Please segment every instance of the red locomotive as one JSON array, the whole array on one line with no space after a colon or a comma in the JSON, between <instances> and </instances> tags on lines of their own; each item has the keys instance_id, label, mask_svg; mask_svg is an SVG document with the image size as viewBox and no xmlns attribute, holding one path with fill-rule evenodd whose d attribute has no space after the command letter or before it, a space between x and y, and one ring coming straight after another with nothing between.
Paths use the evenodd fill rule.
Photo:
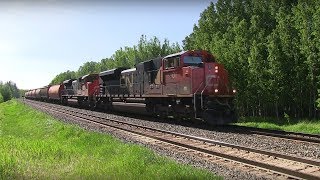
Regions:
<instances>
[{"instance_id":1,"label":"red locomotive","mask_svg":"<svg viewBox=\"0 0 320 180\"><path fill-rule=\"evenodd\" d=\"M135 68L130 69L122 67L102 72L99 74L92 74L84 76L76 80L67 80L61 84L65 87L58 92L61 102L67 103L69 99L73 98L77 99L79 105L83 105L94 108L99 106L108 110L112 109L113 102L140 103L145 104L146 111L157 116L172 116L176 118L192 118L204 120L211 124L226 124L236 121L236 115L233 103L234 96L236 92L230 85L227 72L221 64L217 63L213 55L203 50L197 51L186 51L142 62L136 65ZM26 92L26 97L30 96L30 92ZM49 99L51 98L49 92Z\"/></svg>"}]
</instances>

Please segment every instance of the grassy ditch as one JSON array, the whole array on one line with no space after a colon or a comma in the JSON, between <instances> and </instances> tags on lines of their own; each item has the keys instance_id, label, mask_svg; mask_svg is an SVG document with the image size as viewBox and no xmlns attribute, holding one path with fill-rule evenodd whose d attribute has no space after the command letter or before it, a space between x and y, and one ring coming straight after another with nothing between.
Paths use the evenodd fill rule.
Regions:
<instances>
[{"instance_id":1,"label":"grassy ditch","mask_svg":"<svg viewBox=\"0 0 320 180\"><path fill-rule=\"evenodd\" d=\"M286 131L297 132L307 133L314 134L320 134L320 120L300 120L284 119L278 120L275 118L271 118L251 117L242 117L237 124L238 125L268 129L282 130Z\"/></svg>"},{"instance_id":2,"label":"grassy ditch","mask_svg":"<svg viewBox=\"0 0 320 180\"><path fill-rule=\"evenodd\" d=\"M45 114L34 110L16 101L13 100L0 104L0 179L61 179L148 179L214 179L219 178L204 170L196 169L190 166L179 164L173 161L155 154L152 151L137 145L123 143L116 139L108 135L95 132L89 132L76 126L65 124L52 118Z\"/></svg>"}]
</instances>

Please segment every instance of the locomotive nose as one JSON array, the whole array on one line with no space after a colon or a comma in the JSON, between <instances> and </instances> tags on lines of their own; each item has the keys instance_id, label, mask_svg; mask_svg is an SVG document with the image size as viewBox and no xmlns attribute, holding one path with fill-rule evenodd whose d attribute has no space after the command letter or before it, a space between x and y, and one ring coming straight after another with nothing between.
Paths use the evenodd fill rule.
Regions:
<instances>
[{"instance_id":1,"label":"locomotive nose","mask_svg":"<svg viewBox=\"0 0 320 180\"><path fill-rule=\"evenodd\" d=\"M233 89L229 88L229 82L227 77L228 75L226 71L222 65L217 63L207 63L207 65L203 67L205 67L206 87L207 94L212 95L222 95L229 94L233 93L234 95Z\"/></svg>"}]
</instances>

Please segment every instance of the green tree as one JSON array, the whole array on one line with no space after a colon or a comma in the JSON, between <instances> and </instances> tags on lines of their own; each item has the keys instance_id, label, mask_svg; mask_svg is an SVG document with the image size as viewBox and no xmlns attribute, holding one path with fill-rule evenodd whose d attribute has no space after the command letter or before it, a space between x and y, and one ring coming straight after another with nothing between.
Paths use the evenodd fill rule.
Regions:
<instances>
[{"instance_id":1,"label":"green tree","mask_svg":"<svg viewBox=\"0 0 320 180\"><path fill-rule=\"evenodd\" d=\"M13 98L19 98L20 96L20 90L19 90L14 82L10 81L4 83L0 81L0 92L2 101L7 101Z\"/></svg>"},{"instance_id":2,"label":"green tree","mask_svg":"<svg viewBox=\"0 0 320 180\"><path fill-rule=\"evenodd\" d=\"M319 11L320 5L319 1L312 1L300 0L293 10L293 18L295 23L294 25L298 32L299 42L298 40L299 45L298 47L303 57L304 61L303 60L305 70L306 78L305 84L307 84L308 88L304 90L304 94L308 94L307 98L310 100L306 103L308 107L309 111L309 116L316 116L316 106L315 102L317 98L317 91L319 88L319 81L318 77L320 72L318 68L320 64L319 57L320 59L319 48L319 35L320 35L318 26L320 25Z\"/></svg>"},{"instance_id":3,"label":"green tree","mask_svg":"<svg viewBox=\"0 0 320 180\"><path fill-rule=\"evenodd\" d=\"M106 59L102 59L100 62L100 65L99 72L105 71L109 69L113 69L115 67L114 62L114 60L110 58L104 58Z\"/></svg>"},{"instance_id":4,"label":"green tree","mask_svg":"<svg viewBox=\"0 0 320 180\"><path fill-rule=\"evenodd\" d=\"M20 94L19 90L14 82L10 81L7 82L3 85L6 86L10 89L10 90L12 97L17 98L21 97L20 96Z\"/></svg>"},{"instance_id":5,"label":"green tree","mask_svg":"<svg viewBox=\"0 0 320 180\"><path fill-rule=\"evenodd\" d=\"M4 100L2 94L0 92L0 103L4 102Z\"/></svg>"},{"instance_id":6,"label":"green tree","mask_svg":"<svg viewBox=\"0 0 320 180\"><path fill-rule=\"evenodd\" d=\"M144 61L161 56L165 56L169 54L174 53L181 51L181 47L178 43L174 43L170 44L169 40L165 39L163 43L156 37L148 39L146 35L141 35L141 36L137 44L131 47L126 46L119 49L115 51L113 55L109 58L104 58L98 62L92 61L84 63L76 72L72 71L67 71L59 74L52 80L50 84L58 84L62 82L67 79L77 78L87 74L93 73L97 73L118 67L124 67L131 68L140 62Z\"/></svg>"},{"instance_id":7,"label":"green tree","mask_svg":"<svg viewBox=\"0 0 320 180\"><path fill-rule=\"evenodd\" d=\"M320 98L318 98L316 102L317 102L317 107L320 108ZM318 89L318 97L320 97L320 89Z\"/></svg>"},{"instance_id":8,"label":"green tree","mask_svg":"<svg viewBox=\"0 0 320 180\"><path fill-rule=\"evenodd\" d=\"M20 97L23 97L28 90L20 89L19 88Z\"/></svg>"},{"instance_id":9,"label":"green tree","mask_svg":"<svg viewBox=\"0 0 320 180\"><path fill-rule=\"evenodd\" d=\"M77 77L79 77L89 74L94 73L98 73L99 71L99 69L97 69L98 65L98 62L90 61L85 63L81 66L80 66L76 74L77 74Z\"/></svg>"},{"instance_id":10,"label":"green tree","mask_svg":"<svg viewBox=\"0 0 320 180\"><path fill-rule=\"evenodd\" d=\"M75 79L77 76L76 77L76 72L72 71L69 71L68 69L68 71L60 73L61 74L56 75L54 79L50 82L51 85L55 84L59 84L63 82L65 80L71 79Z\"/></svg>"},{"instance_id":11,"label":"green tree","mask_svg":"<svg viewBox=\"0 0 320 180\"><path fill-rule=\"evenodd\" d=\"M244 0L218 0L216 4L212 3L201 13L199 21L194 27L193 32L186 37L183 42L184 49L205 49L214 53L220 63L224 64L230 74L230 77L238 90L237 101L238 110L240 115L266 116L272 116L281 117L285 112L291 117L301 118L302 117L313 117L317 114L316 101L320 103L319 93L320 87L320 56L319 52L320 42L320 1L314 1L302 0L296 1L286 0L282 1L272 0L258 0L254 1Z\"/></svg>"},{"instance_id":12,"label":"green tree","mask_svg":"<svg viewBox=\"0 0 320 180\"><path fill-rule=\"evenodd\" d=\"M1 93L3 98L3 101L7 101L11 99L12 97L12 93L9 86L7 85L3 85L1 89Z\"/></svg>"}]
</instances>

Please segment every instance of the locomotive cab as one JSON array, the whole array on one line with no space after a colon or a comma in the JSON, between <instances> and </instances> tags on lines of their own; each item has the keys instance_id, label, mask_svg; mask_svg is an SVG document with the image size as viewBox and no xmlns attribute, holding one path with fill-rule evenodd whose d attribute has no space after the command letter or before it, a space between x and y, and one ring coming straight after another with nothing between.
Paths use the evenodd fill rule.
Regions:
<instances>
[{"instance_id":1,"label":"locomotive cab","mask_svg":"<svg viewBox=\"0 0 320 180\"><path fill-rule=\"evenodd\" d=\"M215 57L206 51L186 51L174 54L164 57L162 61L161 83L163 86L163 94L172 99L168 101L176 101L168 107L173 107L173 111L181 113L182 112L192 113L195 118L203 119L211 124L224 124L236 121L235 120L235 115L233 103L235 90L232 89L228 79L228 74L223 65L217 63Z\"/></svg>"},{"instance_id":2,"label":"locomotive cab","mask_svg":"<svg viewBox=\"0 0 320 180\"><path fill-rule=\"evenodd\" d=\"M165 57L162 62L162 66L163 68L161 74L162 75L161 82L164 86L164 94L169 95L191 95L195 93L199 90L205 87L207 83L205 78L211 79L209 81L213 81L212 77L216 78L217 77L216 73L218 72L211 70L214 66L218 66L213 55L204 51L184 51L184 52L173 54ZM207 87L204 93L207 94Z\"/></svg>"},{"instance_id":3,"label":"locomotive cab","mask_svg":"<svg viewBox=\"0 0 320 180\"><path fill-rule=\"evenodd\" d=\"M97 74L89 74L82 77L80 83L81 81L81 95L86 96L92 97L94 94L98 93L99 89L99 75Z\"/></svg>"},{"instance_id":4,"label":"locomotive cab","mask_svg":"<svg viewBox=\"0 0 320 180\"><path fill-rule=\"evenodd\" d=\"M64 90L63 95L66 96L72 97L74 95L73 82L74 81L76 80L74 79L69 79L64 81L63 80Z\"/></svg>"}]
</instances>

